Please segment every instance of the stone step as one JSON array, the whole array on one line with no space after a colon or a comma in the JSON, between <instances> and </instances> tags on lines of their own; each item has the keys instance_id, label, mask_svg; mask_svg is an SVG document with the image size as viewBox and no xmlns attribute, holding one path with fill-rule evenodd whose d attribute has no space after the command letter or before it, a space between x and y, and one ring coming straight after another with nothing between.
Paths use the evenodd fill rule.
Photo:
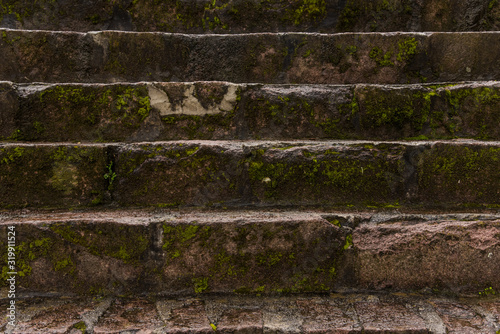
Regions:
<instances>
[{"instance_id":1,"label":"stone step","mask_svg":"<svg viewBox=\"0 0 500 334\"><path fill-rule=\"evenodd\" d=\"M500 69L498 57L500 50L500 32L464 33L351 33L330 35L310 33L274 33L223 35L193 35L158 33L97 32L87 33L9 30L1 30L0 50L3 60L0 64L0 80L20 82L113 82L162 81L226 81L238 83L266 83L329 84L374 83L383 84L404 83L500 80Z\"/></svg>"},{"instance_id":2,"label":"stone step","mask_svg":"<svg viewBox=\"0 0 500 334\"><path fill-rule=\"evenodd\" d=\"M173 206L259 207L264 206L318 206L342 209L365 208L396 208L421 210L436 209L452 210L473 209L494 209L500 206L500 143L469 140L451 141L378 142L364 141L185 141L125 144L0 144L0 207L5 208L28 207L53 207L58 208L85 207L103 204L168 207Z\"/></svg>"},{"instance_id":3,"label":"stone step","mask_svg":"<svg viewBox=\"0 0 500 334\"><path fill-rule=\"evenodd\" d=\"M422 334L426 333L441 334L451 333L494 334L500 331L500 300L496 298L472 298L462 299L411 294L336 294L321 296L266 297L206 296L202 298L161 298L157 299L137 298L107 298L100 300L84 298L38 298L17 300L17 319L16 326L10 326L2 316L0 328L7 334L42 333L102 334L133 333L291 333L349 333L353 334L370 333ZM3 300L0 305L7 307L7 301Z\"/></svg>"},{"instance_id":4,"label":"stone step","mask_svg":"<svg viewBox=\"0 0 500 334\"><path fill-rule=\"evenodd\" d=\"M3 213L0 217L0 236L4 241L10 236L14 263L8 263L8 247L1 247L2 295L6 296L13 283L19 296L78 295L109 296L184 296L220 293L249 295L380 290L483 296L491 295L500 289L500 267L496 265L500 259L500 214L392 214L317 212L210 211L95 211Z\"/></svg>"},{"instance_id":5,"label":"stone step","mask_svg":"<svg viewBox=\"0 0 500 334\"><path fill-rule=\"evenodd\" d=\"M0 83L0 139L13 141L74 142L118 142L199 139L221 140L250 139L284 140L291 139L356 139L379 140L473 138L500 140L498 104L500 100L500 82L478 82L437 85L367 85L363 84L342 86L330 85L281 85L233 84L222 82L112 84L26 84Z\"/></svg>"},{"instance_id":6,"label":"stone step","mask_svg":"<svg viewBox=\"0 0 500 334\"><path fill-rule=\"evenodd\" d=\"M193 1L116 1L96 0L89 2L74 0L57 1L49 0L21 1L5 1L0 10L0 27L23 29L66 30L74 31L125 30L200 33L208 32L227 33L293 31L319 31L325 33L350 31L457 31L500 30L500 7L497 0L481 0L472 2L431 0L427 1L409 0L350 0L346 1L332 0L310 1L306 0L240 1L213 0Z\"/></svg>"}]
</instances>

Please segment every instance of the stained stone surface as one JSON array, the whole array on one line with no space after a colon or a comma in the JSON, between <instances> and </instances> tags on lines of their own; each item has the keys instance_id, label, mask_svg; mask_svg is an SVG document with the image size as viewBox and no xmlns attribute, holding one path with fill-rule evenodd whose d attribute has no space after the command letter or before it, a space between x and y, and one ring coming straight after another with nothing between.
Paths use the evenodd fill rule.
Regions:
<instances>
[{"instance_id":1,"label":"stained stone surface","mask_svg":"<svg viewBox=\"0 0 500 334\"><path fill-rule=\"evenodd\" d=\"M263 1L188 1L178 2L160 1L152 2L143 0L135 1L112 1L96 0L92 2L39 0L35 2L23 0L8 0L0 10L0 27L27 29L88 31L102 30L187 32L192 33L235 33L273 31L318 31L324 33L331 33L347 31L462 31L499 30L499 2L485 0L471 1L446 0L416 1L350 0L346 1L334 0L311 2L303 0L286 1L282 0Z\"/></svg>"},{"instance_id":2,"label":"stained stone surface","mask_svg":"<svg viewBox=\"0 0 500 334\"><path fill-rule=\"evenodd\" d=\"M67 142L128 142L203 139L217 140L244 139L288 140L293 139L319 139L412 140L465 138L486 139L500 139L500 130L496 125L500 120L497 105L500 100L500 87L496 81L435 85L430 84L400 85L279 85L235 84L222 82L109 84L80 84L28 85L5 82L0 85L0 139L8 141Z\"/></svg>"},{"instance_id":3,"label":"stained stone surface","mask_svg":"<svg viewBox=\"0 0 500 334\"><path fill-rule=\"evenodd\" d=\"M431 82L436 83L499 80L500 74L498 57L500 36L499 32L465 33L365 33L327 34L305 33L276 34L194 35L157 33L130 33L114 31L85 33L67 32L0 30L3 37L0 41L0 50L4 59L0 65L0 79L22 83L34 82L57 83L100 83L154 81L166 82L225 81L236 83L299 84L354 84L358 83L401 84Z\"/></svg>"},{"instance_id":4,"label":"stained stone surface","mask_svg":"<svg viewBox=\"0 0 500 334\"><path fill-rule=\"evenodd\" d=\"M360 208L469 209L496 209L500 203L499 189L500 149L498 142L462 141L373 142L369 141L333 141L329 142L289 141L184 141L124 144L42 144L6 143L0 144L0 206L4 208L36 207L40 208L91 207L106 205L169 207L188 206L221 207L302 205L346 209L356 207Z\"/></svg>"},{"instance_id":5,"label":"stained stone surface","mask_svg":"<svg viewBox=\"0 0 500 334\"><path fill-rule=\"evenodd\" d=\"M211 293L229 293L241 295L259 295L298 293L323 293L347 290L431 291L435 293L487 297L498 292L500 275L497 265L500 243L500 221L498 215L464 214L437 215L359 214L308 212L259 212L255 211L207 212L141 210L108 211L43 214L3 215L0 226L1 236L7 238L8 226L14 226L17 237L16 244L17 285L21 295L41 296L50 293L102 296L147 295L190 296ZM297 314L306 312L302 306L287 309L287 318L277 320L296 326L313 326L316 308L337 309L339 305L318 301L301 324L292 324ZM211 309L209 316L212 321L231 316L226 309ZM351 329L352 323L345 318L349 313L327 320ZM498 318L498 308L487 309L492 320ZM371 305L362 299L358 307L370 309ZM9 270L5 260L2 264L5 279ZM6 295L9 286L5 283L1 289ZM246 309L249 313L250 318L257 316L251 309ZM384 318L383 306L376 307ZM7 255L6 250L0 250L3 258ZM371 324L375 319L366 319Z\"/></svg>"}]
</instances>

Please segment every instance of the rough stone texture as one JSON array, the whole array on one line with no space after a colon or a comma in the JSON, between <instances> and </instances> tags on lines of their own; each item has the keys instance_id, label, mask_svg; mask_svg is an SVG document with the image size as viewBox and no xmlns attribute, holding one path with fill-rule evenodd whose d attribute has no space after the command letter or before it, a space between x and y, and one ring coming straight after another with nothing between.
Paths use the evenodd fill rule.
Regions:
<instances>
[{"instance_id":1,"label":"rough stone texture","mask_svg":"<svg viewBox=\"0 0 500 334\"><path fill-rule=\"evenodd\" d=\"M99 219L91 217L53 218L17 225L15 219L6 219L2 224L1 234L6 240L8 225L16 223L18 287L27 292L48 291L93 295L100 294L158 293L190 295L211 292L259 293L323 291L332 289L335 281L335 267L340 264L347 239L348 230L333 225L318 215L292 214L285 215L273 214L227 214L223 215L190 215L178 218L174 215L164 215L156 218L146 215L147 221L137 221L132 217L115 218L111 215ZM5 279L9 277L5 249L1 249ZM7 289L6 283L1 284Z\"/></svg>"},{"instance_id":2,"label":"rough stone texture","mask_svg":"<svg viewBox=\"0 0 500 334\"><path fill-rule=\"evenodd\" d=\"M123 146L119 149L115 166L117 177L114 198L122 205L157 205L162 206L219 204L224 205L284 205L293 204L354 205L358 204L391 205L404 197L404 177L397 177L405 172L403 162L405 145L382 145L378 147L371 145L330 145L311 143L303 145L279 143L277 148L271 143L247 142L243 145L227 142L195 143L191 141L166 145L150 144Z\"/></svg>"},{"instance_id":3,"label":"rough stone texture","mask_svg":"<svg viewBox=\"0 0 500 334\"><path fill-rule=\"evenodd\" d=\"M91 331L93 327L93 323L89 321L95 312L104 306L105 308L109 307L109 303L90 299L79 299L63 298L59 299L39 298L31 298L29 299L16 300L16 326L7 325L2 324L2 329L5 333L14 334L30 333L73 334L79 334L87 330L87 332ZM98 316L102 315L97 311Z\"/></svg>"},{"instance_id":4,"label":"rough stone texture","mask_svg":"<svg viewBox=\"0 0 500 334\"><path fill-rule=\"evenodd\" d=\"M499 277L498 267L493 265L499 261L500 235L500 221L441 221L434 224L426 222L399 222L376 224L363 224L353 232L353 243L356 250L356 270L359 281L352 286L376 289L403 289L414 288L418 286L431 288L438 292L442 291L465 292L476 294L491 286Z\"/></svg>"},{"instance_id":5,"label":"rough stone texture","mask_svg":"<svg viewBox=\"0 0 500 334\"><path fill-rule=\"evenodd\" d=\"M483 316L472 307L468 305L459 305L445 301L436 300L431 302L437 312L447 327L447 333L459 333L474 334L484 333L487 328L489 333L493 333L494 331L485 320Z\"/></svg>"},{"instance_id":6,"label":"rough stone texture","mask_svg":"<svg viewBox=\"0 0 500 334\"><path fill-rule=\"evenodd\" d=\"M494 198L500 198L500 162L499 158L500 148L486 147L481 144L461 148L439 144L434 145L431 150L424 151L419 160L417 169L419 189L418 199L422 202L426 202L431 198L442 205L448 203L459 201L464 208L479 208L483 206L478 203L491 203L494 207L498 207L498 202ZM490 188L492 184L496 185Z\"/></svg>"},{"instance_id":7,"label":"rough stone texture","mask_svg":"<svg viewBox=\"0 0 500 334\"><path fill-rule=\"evenodd\" d=\"M100 318L94 329L94 334L100 334L123 333L124 329L133 333L151 333L163 327L163 324L157 312L155 303L145 300L122 300L118 299L113 304Z\"/></svg>"},{"instance_id":8,"label":"rough stone texture","mask_svg":"<svg viewBox=\"0 0 500 334\"><path fill-rule=\"evenodd\" d=\"M0 331L6 333L268 333L500 333L499 280L500 215L485 215L500 208L500 143L470 140L499 140L498 83L500 76L499 0L202 0L198 1L94 0L7 0L0 5L0 80L0 101L0 141L0 155L0 238L6 241L9 228L16 231L16 267L8 267L9 247L0 247L2 296L10 291L7 278L16 275L17 326L11 326L0 316ZM30 212L31 208L72 210L100 205L108 211ZM422 215L398 212L472 211L484 214ZM313 142L308 139L365 139L361 141ZM349 214L344 211L367 210L380 213ZM64 31L18 30L8 28L68 30ZM124 211L125 206L150 208ZM284 207L305 212L281 212ZM243 207L254 211L226 211ZM0 299L4 311L9 301ZM459 136L466 140L443 141ZM443 298L457 294L465 298Z\"/></svg>"},{"instance_id":9,"label":"rough stone texture","mask_svg":"<svg viewBox=\"0 0 500 334\"><path fill-rule=\"evenodd\" d=\"M119 148L116 164L117 182L113 196L121 205L157 205L162 206L214 204L225 205L318 205L342 207L362 206L395 208L401 206L438 207L496 207L499 203L500 178L498 177L500 149L493 143L487 145L454 143L348 143L281 143L246 142L241 146L233 142L202 142L198 145L192 141L167 145L163 144L150 144L123 146ZM480 181L485 179L490 179L488 183Z\"/></svg>"},{"instance_id":10,"label":"rough stone texture","mask_svg":"<svg viewBox=\"0 0 500 334\"><path fill-rule=\"evenodd\" d=\"M262 315L262 300L251 297L225 298L227 296L219 296L214 298L210 297L205 300L206 317L207 316L212 328L216 328L217 332L226 333L240 332L245 333L262 333L263 318ZM257 296L262 297L259 293Z\"/></svg>"},{"instance_id":11,"label":"rough stone texture","mask_svg":"<svg viewBox=\"0 0 500 334\"><path fill-rule=\"evenodd\" d=\"M499 271L497 265L500 243L500 221L497 215L460 215L440 216L418 215L364 215L326 214L310 212L298 213L217 212L197 213L182 212L136 211L118 213L112 212L78 212L71 214L31 214L18 216L4 215L1 220L1 237L7 240L7 226L15 225L17 253L16 257L17 285L21 295L52 292L87 295L138 295L142 294L195 295L210 293L231 293L250 295L333 291L337 289L416 290L484 296L493 295L499 288ZM313 325L316 309L319 305L313 304L293 312L310 315L306 322L294 325L322 329ZM348 329L353 324L344 319L347 314L326 320ZM209 317L214 324L224 316L224 309L212 308ZM5 259L2 263L2 282L9 277L7 263ZM490 322L498 317L498 309L490 308ZM327 304L320 307L335 309L341 304ZM7 259L6 249L0 249L0 258ZM9 287L2 283L4 293ZM258 316L249 311L249 317Z\"/></svg>"},{"instance_id":12,"label":"rough stone texture","mask_svg":"<svg viewBox=\"0 0 500 334\"><path fill-rule=\"evenodd\" d=\"M119 84L21 85L2 83L0 90L0 139L12 141L53 141L98 142L193 139L360 139L385 140L414 139L440 139L460 137L483 139L500 139L498 104L500 97L500 85L496 82L479 82L463 84L394 86L370 85L334 86L330 85L237 85L219 82L197 82L191 83Z\"/></svg>"},{"instance_id":13,"label":"rough stone texture","mask_svg":"<svg viewBox=\"0 0 500 334\"><path fill-rule=\"evenodd\" d=\"M209 296L201 298L177 299L159 298L155 301L146 299L132 298L115 298L106 302L84 299L75 299L40 298L19 300L18 310L19 318L15 328L1 324L0 329L7 334L20 333L68 333L72 334L89 333L122 333L160 334L169 333L298 333L317 334L324 333L377 334L388 333L413 334L434 333L438 334L453 333L470 333L495 334L500 325L497 319L489 320L482 315L489 306L498 304L498 300L437 298L428 295L352 294L337 294L320 296L264 297ZM435 320L427 321L425 316L420 316L422 308L439 315ZM93 308L99 308L98 316L91 319L87 315L94 313ZM447 323L442 329L436 330L436 323ZM5 305L6 300L2 300L0 304Z\"/></svg>"},{"instance_id":14,"label":"rough stone texture","mask_svg":"<svg viewBox=\"0 0 500 334\"><path fill-rule=\"evenodd\" d=\"M201 80L243 83L343 84L352 83L377 83L381 84L489 80L498 80L500 76L498 55L500 42L500 33L398 33L358 34L354 33L330 35L304 33L282 34L192 35L155 33L94 32L87 33L1 30L0 50L4 60L0 65L0 78L16 82L73 82L197 81Z\"/></svg>"},{"instance_id":15,"label":"rough stone texture","mask_svg":"<svg viewBox=\"0 0 500 334\"><path fill-rule=\"evenodd\" d=\"M355 333L362 328L360 323L356 320L356 314L354 308L345 301L345 297L336 299L336 296L330 299L324 298L306 298L297 300L297 305L300 310L300 314L299 318L303 318L302 326L302 330L307 333L328 333L335 329L334 333L339 334L346 333Z\"/></svg>"},{"instance_id":16,"label":"rough stone texture","mask_svg":"<svg viewBox=\"0 0 500 334\"><path fill-rule=\"evenodd\" d=\"M0 82L0 138L5 139L16 139L11 137L11 136L16 134L16 124L15 117L17 112L19 112L19 104L18 97L11 84L6 82Z\"/></svg>"},{"instance_id":17,"label":"rough stone texture","mask_svg":"<svg viewBox=\"0 0 500 334\"><path fill-rule=\"evenodd\" d=\"M447 31L474 30L499 30L498 2L486 0L477 1L441 0L424 1L408 0L385 1L381 0L335 0L311 2L300 0L286 1L282 0L262 1L184 1L180 2L158 1L153 3L145 0L134 1L122 0L109 1L97 0L91 2L39 0L35 2L23 0L6 0L0 10L0 26L10 28L57 30L90 31L107 29L122 30L156 31L200 33L206 32L233 33L271 31L318 31L326 33L349 31Z\"/></svg>"},{"instance_id":18,"label":"rough stone texture","mask_svg":"<svg viewBox=\"0 0 500 334\"><path fill-rule=\"evenodd\" d=\"M16 245L18 253L16 257L16 267L18 274L18 287L29 291L58 291L93 295L112 292L116 294L139 290L144 291L147 287L143 277L150 268L152 260L148 256L147 251L155 249L150 240L153 233L147 226L139 226L111 223L104 220L91 221L78 219L72 222L51 221L34 225L24 224L16 226ZM1 277L8 278L6 262L6 250L2 249L2 266L5 270ZM3 224L1 233L5 241L7 237L7 227Z\"/></svg>"},{"instance_id":19,"label":"rough stone texture","mask_svg":"<svg viewBox=\"0 0 500 334\"><path fill-rule=\"evenodd\" d=\"M356 311L365 333L381 333L385 332L407 334L413 333L424 334L429 333L423 319L416 314L407 309L402 305L395 305L393 302L389 303L380 302L375 298L367 300L359 301L354 304Z\"/></svg>"},{"instance_id":20,"label":"rough stone texture","mask_svg":"<svg viewBox=\"0 0 500 334\"><path fill-rule=\"evenodd\" d=\"M204 300L195 299L195 300L190 299L185 301L177 301L163 300L157 302L157 308L159 311L165 324L165 333L189 333L193 332L200 333L213 333L213 328L209 325L211 324L207 316Z\"/></svg>"},{"instance_id":21,"label":"rough stone texture","mask_svg":"<svg viewBox=\"0 0 500 334\"><path fill-rule=\"evenodd\" d=\"M302 205L341 208L360 208L473 209L496 209L500 203L500 149L497 142L456 141L420 142L274 142L252 141L239 142L217 141L178 141L167 142L124 144L0 144L0 204L3 208L36 207L87 207L99 205L146 206L166 207L189 206L222 207Z\"/></svg>"},{"instance_id":22,"label":"rough stone texture","mask_svg":"<svg viewBox=\"0 0 500 334\"><path fill-rule=\"evenodd\" d=\"M0 145L0 204L1 208L31 206L46 207L63 206L70 207L95 205L102 201L106 195L108 181L102 176L106 173L107 157L106 148L98 145L88 145L84 146L74 145L10 145Z\"/></svg>"}]
</instances>

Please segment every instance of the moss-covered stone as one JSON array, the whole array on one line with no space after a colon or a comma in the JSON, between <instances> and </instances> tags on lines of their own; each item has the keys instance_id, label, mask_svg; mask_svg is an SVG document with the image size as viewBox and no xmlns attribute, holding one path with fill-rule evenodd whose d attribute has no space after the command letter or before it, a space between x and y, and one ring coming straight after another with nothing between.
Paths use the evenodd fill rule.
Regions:
<instances>
[{"instance_id":1,"label":"moss-covered stone","mask_svg":"<svg viewBox=\"0 0 500 334\"><path fill-rule=\"evenodd\" d=\"M42 224L21 224L15 225L16 240L15 245L15 270L10 270L7 265L7 255L2 248L0 255L2 270L2 278L7 278L7 273L11 271L17 271L17 286L28 291L58 291L63 293L94 294L128 292L143 288L144 280L144 267L149 265L147 251L151 249L151 231L148 226L119 224L100 221L96 224L86 221L67 221L51 222ZM8 230L6 226L0 230L0 234L6 237ZM2 286L7 282L2 279Z\"/></svg>"},{"instance_id":2,"label":"moss-covered stone","mask_svg":"<svg viewBox=\"0 0 500 334\"><path fill-rule=\"evenodd\" d=\"M124 225L118 226L114 224L100 224L97 226L90 224L73 225L65 224L51 224L50 229L65 240L74 245L79 245L85 247L89 253L98 256L108 256L119 259L125 263L129 263L135 265L139 265L144 258L146 250L150 247L150 242L147 229L131 226ZM63 262L58 265L63 265Z\"/></svg>"},{"instance_id":3,"label":"moss-covered stone","mask_svg":"<svg viewBox=\"0 0 500 334\"><path fill-rule=\"evenodd\" d=\"M198 33L208 32L223 33L259 32L268 31L304 31L317 30L327 33L350 31L408 31L417 26L426 31L498 30L498 0L483 1L470 4L432 0L421 4L411 0L390 1L386 0L349 0L333 5L323 0L286 0L248 1L208 0L186 2L161 0L153 2L142 0L136 0L125 3L118 1L97 0L91 4L72 0L63 2L48 0L33 1L19 0L5 0L0 7L0 26L21 29L92 31L111 29L116 30L156 31Z\"/></svg>"},{"instance_id":4,"label":"moss-covered stone","mask_svg":"<svg viewBox=\"0 0 500 334\"><path fill-rule=\"evenodd\" d=\"M432 207L438 203L449 209L458 208L462 205L498 205L496 197L496 174L498 146L495 142L477 146L474 142L452 143L386 143L366 142L357 144L301 142L277 144L273 142L249 142L249 147L242 147L239 143L190 141L149 144L95 145L4 145L0 147L0 162L1 202L3 207L84 207L115 202L121 205L166 207L187 206L206 206L318 205L341 208L359 207L363 208Z\"/></svg>"},{"instance_id":5,"label":"moss-covered stone","mask_svg":"<svg viewBox=\"0 0 500 334\"><path fill-rule=\"evenodd\" d=\"M332 147L327 150L302 149L298 147L288 150L281 154L272 149L255 153L251 158L246 159L244 163L248 164L248 171L254 195L263 203L284 203L308 204L312 203L334 205L381 203L393 202L397 200L402 186L396 175L400 174L405 165L401 159L404 153L404 147L396 145L378 145L368 150L354 145L350 147Z\"/></svg>"},{"instance_id":6,"label":"moss-covered stone","mask_svg":"<svg viewBox=\"0 0 500 334\"><path fill-rule=\"evenodd\" d=\"M494 207L500 203L498 192L500 188L500 176L498 172L500 165L500 148L477 145L472 144L467 146L455 145L435 144L432 149L423 153L418 165L419 199L423 202L428 203L434 200L437 206L458 205L465 207L475 206L485 208Z\"/></svg>"},{"instance_id":7,"label":"moss-covered stone","mask_svg":"<svg viewBox=\"0 0 500 334\"><path fill-rule=\"evenodd\" d=\"M500 95L500 88L495 82L480 84L444 84L401 86L360 85L336 86L243 85L238 86L221 83L167 83L151 85L62 85L35 91L27 96L14 91L11 84L5 84L5 100L1 96L3 133L0 139L11 141L129 141L195 139L358 139L381 140L473 138L478 139L500 139L499 127L493 126L500 120L495 108Z\"/></svg>"},{"instance_id":8,"label":"moss-covered stone","mask_svg":"<svg viewBox=\"0 0 500 334\"><path fill-rule=\"evenodd\" d=\"M331 273L331 268L341 263L345 235L336 227L322 224L315 220L303 224L296 221L288 223L286 227L273 223L243 223L227 222L223 224L208 223L204 217L202 221L195 221L163 225L163 248L168 258L164 271L165 279L170 280L175 278L174 284L180 289L197 293L225 291L229 289L238 293L253 293L300 292L327 291L332 289L336 276Z\"/></svg>"},{"instance_id":9,"label":"moss-covered stone","mask_svg":"<svg viewBox=\"0 0 500 334\"><path fill-rule=\"evenodd\" d=\"M231 154L226 153L223 147L179 143L166 145L152 144L122 148L118 153L116 165L117 179L115 197L121 205L161 205L171 203L193 205L205 205L216 202L230 201L237 194L234 188L235 176L241 168L237 166Z\"/></svg>"},{"instance_id":10,"label":"moss-covered stone","mask_svg":"<svg viewBox=\"0 0 500 334\"><path fill-rule=\"evenodd\" d=\"M300 292L319 292L331 290L336 282L335 268L342 268L347 232L328 223L317 215L269 215L258 218L248 214L239 217L206 215L196 215L191 218L169 216L153 218L146 224L133 222L138 216L121 216L122 223L109 221L106 217L88 219L85 214L67 215L33 224L28 218L16 226L16 264L18 288L34 293L47 291L91 295L122 295L132 293L195 293L240 291L243 284L252 293ZM2 278L8 277L7 252L7 248L0 250L0 264L2 268ZM7 237L7 225L0 229L0 236ZM7 282L2 279L2 287Z\"/></svg>"},{"instance_id":11,"label":"moss-covered stone","mask_svg":"<svg viewBox=\"0 0 500 334\"><path fill-rule=\"evenodd\" d=\"M97 146L43 145L28 145L24 146L14 145L1 145L0 150L0 206L5 207L69 207L88 206L95 198L106 192L106 181L103 176L105 169L107 157L105 148Z\"/></svg>"},{"instance_id":12,"label":"moss-covered stone","mask_svg":"<svg viewBox=\"0 0 500 334\"><path fill-rule=\"evenodd\" d=\"M372 83L396 83L449 82L499 79L499 74L495 65L497 33L446 33L420 34L411 33L391 34L249 34L207 35L194 38L181 34L127 34L114 31L83 34L34 31L4 31L10 43L0 40L0 49L6 61L0 65L0 73L4 79L19 82L79 82L196 81L222 81L238 83L256 82L265 83L319 83L323 84ZM478 49L485 50L480 58L475 55ZM470 59L466 67L458 59Z\"/></svg>"}]
</instances>

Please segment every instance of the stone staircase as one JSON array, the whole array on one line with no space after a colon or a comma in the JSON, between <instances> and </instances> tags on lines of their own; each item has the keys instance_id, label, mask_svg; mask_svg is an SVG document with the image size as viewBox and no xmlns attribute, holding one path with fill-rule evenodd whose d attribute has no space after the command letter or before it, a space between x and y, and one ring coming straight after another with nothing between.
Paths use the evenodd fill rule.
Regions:
<instances>
[{"instance_id":1,"label":"stone staircase","mask_svg":"<svg viewBox=\"0 0 500 334\"><path fill-rule=\"evenodd\" d=\"M499 1L365 0L132 1L18 0L0 2L0 242L2 306L7 316L0 319L0 331L7 333L500 333L500 166L500 5Z\"/></svg>"}]
</instances>

